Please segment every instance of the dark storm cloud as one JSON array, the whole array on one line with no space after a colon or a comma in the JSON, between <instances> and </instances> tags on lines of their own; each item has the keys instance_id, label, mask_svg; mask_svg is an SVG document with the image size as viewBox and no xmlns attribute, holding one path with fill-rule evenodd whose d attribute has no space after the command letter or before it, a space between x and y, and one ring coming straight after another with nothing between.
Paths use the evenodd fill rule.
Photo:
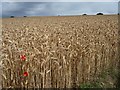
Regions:
<instances>
[{"instance_id":1,"label":"dark storm cloud","mask_svg":"<svg viewBox=\"0 0 120 90\"><path fill-rule=\"evenodd\" d=\"M118 3L116 2L67 2L69 3L65 2L55 2L57 3L53 2L2 2L2 16L4 17L13 15L16 16L25 16L23 15L32 16L41 16L60 15L58 14L63 15L79 15L83 13L92 14L96 14L98 12L102 12L108 14L116 14L118 10L117 11L118 7Z\"/></svg>"},{"instance_id":2,"label":"dark storm cloud","mask_svg":"<svg viewBox=\"0 0 120 90\"><path fill-rule=\"evenodd\" d=\"M3 2L2 5L2 15L4 16L8 16L13 15L17 16L30 15L29 12L34 12L34 10L33 10L36 6L44 4L41 2L42 3L33 2L35 3L31 2L23 2L9 3ZM45 5L46 5L46 4L45 3Z\"/></svg>"},{"instance_id":3,"label":"dark storm cloud","mask_svg":"<svg viewBox=\"0 0 120 90\"><path fill-rule=\"evenodd\" d=\"M118 13L120 13L120 2L119 0L118 7Z\"/></svg>"}]
</instances>

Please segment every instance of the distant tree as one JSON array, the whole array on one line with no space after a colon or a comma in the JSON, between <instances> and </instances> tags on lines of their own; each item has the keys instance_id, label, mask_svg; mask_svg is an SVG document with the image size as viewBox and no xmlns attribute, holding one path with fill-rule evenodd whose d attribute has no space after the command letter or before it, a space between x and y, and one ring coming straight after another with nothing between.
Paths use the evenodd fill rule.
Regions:
<instances>
[{"instance_id":1,"label":"distant tree","mask_svg":"<svg viewBox=\"0 0 120 90\"><path fill-rule=\"evenodd\" d=\"M119 12L118 15L120 15Z\"/></svg>"},{"instance_id":2,"label":"distant tree","mask_svg":"<svg viewBox=\"0 0 120 90\"><path fill-rule=\"evenodd\" d=\"M60 16L59 14L58 16Z\"/></svg>"},{"instance_id":3,"label":"distant tree","mask_svg":"<svg viewBox=\"0 0 120 90\"><path fill-rule=\"evenodd\" d=\"M14 18L14 16L10 16L10 18Z\"/></svg>"},{"instance_id":4,"label":"distant tree","mask_svg":"<svg viewBox=\"0 0 120 90\"><path fill-rule=\"evenodd\" d=\"M88 14L84 14L82 15L86 15Z\"/></svg>"},{"instance_id":5,"label":"distant tree","mask_svg":"<svg viewBox=\"0 0 120 90\"><path fill-rule=\"evenodd\" d=\"M22 17L26 17L28 16L24 16Z\"/></svg>"},{"instance_id":6,"label":"distant tree","mask_svg":"<svg viewBox=\"0 0 120 90\"><path fill-rule=\"evenodd\" d=\"M103 13L97 13L97 15L103 15Z\"/></svg>"}]
</instances>

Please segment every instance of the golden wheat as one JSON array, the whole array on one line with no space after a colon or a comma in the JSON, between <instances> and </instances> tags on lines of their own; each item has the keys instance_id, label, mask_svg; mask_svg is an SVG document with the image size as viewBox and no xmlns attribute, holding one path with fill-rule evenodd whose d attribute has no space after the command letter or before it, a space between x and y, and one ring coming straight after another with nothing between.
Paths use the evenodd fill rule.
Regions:
<instances>
[{"instance_id":1,"label":"golden wheat","mask_svg":"<svg viewBox=\"0 0 120 90\"><path fill-rule=\"evenodd\" d=\"M118 39L118 29L117 22L118 24L117 16L74 16L68 17L62 16L60 17L37 17L17 18L13 18L3 19L2 30L3 30L2 35L3 36L2 47L3 72L2 74L3 78L2 83L2 87L26 87L49 88L53 87L58 88L68 87L68 88L72 87L76 87L83 83L95 81L101 72L108 68L112 67L116 68L118 60L117 55L118 55L117 51L118 49L117 45ZM25 54L26 56L26 61L21 61L19 56ZM28 77L23 77L23 72L28 71Z\"/></svg>"}]
</instances>

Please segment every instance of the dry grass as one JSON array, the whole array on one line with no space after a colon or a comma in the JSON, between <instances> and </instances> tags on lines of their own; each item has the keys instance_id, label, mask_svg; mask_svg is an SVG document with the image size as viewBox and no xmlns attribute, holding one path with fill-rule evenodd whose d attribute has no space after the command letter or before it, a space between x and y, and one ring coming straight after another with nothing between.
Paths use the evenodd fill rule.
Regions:
<instances>
[{"instance_id":1,"label":"dry grass","mask_svg":"<svg viewBox=\"0 0 120 90\"><path fill-rule=\"evenodd\" d=\"M118 48L117 44L118 40L118 27L117 25L118 21L117 16L74 16L64 17L37 17L17 18L13 18L3 19L2 27L3 31L2 34L3 38L2 45L2 51L3 71L2 75L3 79L2 86L5 87L38 87L43 88L58 87L62 88L63 87L76 87L83 83L94 81L98 79L97 76L105 69L113 67L113 68L117 67L118 59L118 54L117 50ZM19 56L24 54L26 55L27 59L26 61L21 61ZM23 77L23 72L26 71L29 73L28 77Z\"/></svg>"}]
</instances>

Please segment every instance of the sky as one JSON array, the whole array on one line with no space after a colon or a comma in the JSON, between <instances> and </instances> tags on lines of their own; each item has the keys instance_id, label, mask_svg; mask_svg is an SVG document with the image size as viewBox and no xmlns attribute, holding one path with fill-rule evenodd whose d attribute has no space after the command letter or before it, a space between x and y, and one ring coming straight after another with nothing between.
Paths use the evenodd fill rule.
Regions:
<instances>
[{"instance_id":1,"label":"sky","mask_svg":"<svg viewBox=\"0 0 120 90\"><path fill-rule=\"evenodd\" d=\"M2 17L19 16L17 17L22 16L55 16L62 15L60 16L65 15L80 15L84 14L93 15L98 14L96 13L100 12L104 14L117 14L118 12L118 2L115 1L117 0L113 0L110 2L14 2L16 1L10 2L6 1L2 2L2 6L0 3L0 7L2 7Z\"/></svg>"}]
</instances>

